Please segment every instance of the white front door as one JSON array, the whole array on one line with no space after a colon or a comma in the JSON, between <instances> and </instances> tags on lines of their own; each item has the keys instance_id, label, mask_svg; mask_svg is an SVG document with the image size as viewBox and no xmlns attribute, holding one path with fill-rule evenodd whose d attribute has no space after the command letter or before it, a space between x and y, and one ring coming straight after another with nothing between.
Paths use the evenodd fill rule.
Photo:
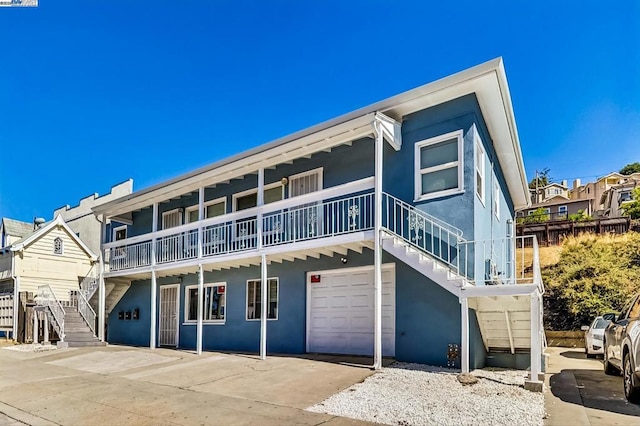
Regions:
<instances>
[{"instance_id":1,"label":"white front door","mask_svg":"<svg viewBox=\"0 0 640 426\"><path fill-rule=\"evenodd\" d=\"M165 285L160 286L159 333L159 337L158 341L160 346L167 346L178 347L179 309L179 284Z\"/></svg>"},{"instance_id":2,"label":"white front door","mask_svg":"<svg viewBox=\"0 0 640 426\"><path fill-rule=\"evenodd\" d=\"M374 344L374 267L361 267L327 271L311 272L307 273L307 352L359 355L372 355ZM395 264L383 265L382 310L382 350L384 356L395 356Z\"/></svg>"}]
</instances>

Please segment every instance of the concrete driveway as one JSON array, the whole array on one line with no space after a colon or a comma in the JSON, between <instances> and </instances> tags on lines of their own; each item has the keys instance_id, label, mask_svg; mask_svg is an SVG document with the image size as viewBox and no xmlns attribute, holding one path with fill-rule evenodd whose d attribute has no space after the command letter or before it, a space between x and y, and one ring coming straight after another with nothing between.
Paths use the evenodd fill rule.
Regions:
<instances>
[{"instance_id":1,"label":"concrete driveway","mask_svg":"<svg viewBox=\"0 0 640 426\"><path fill-rule=\"evenodd\" d=\"M548 417L545 421L545 425L551 426L590 425L640 425L640 406L627 403L623 391L622 377L607 376L603 373L602 359L587 359L583 349L557 348L548 348L547 352L550 356L546 377L547 390L545 394L545 408Z\"/></svg>"},{"instance_id":2,"label":"concrete driveway","mask_svg":"<svg viewBox=\"0 0 640 426\"><path fill-rule=\"evenodd\" d=\"M4 348L0 350L0 413L5 413L4 421L22 424L104 425L132 424L141 425L243 424L278 425L288 424L315 425L336 425L365 424L349 419L308 412L304 409L368 377L373 371L363 366L369 359L320 356L311 358L272 356L263 362L253 355L206 353L200 356L182 351L109 346L104 348L80 348L37 353L18 352Z\"/></svg>"}]
</instances>

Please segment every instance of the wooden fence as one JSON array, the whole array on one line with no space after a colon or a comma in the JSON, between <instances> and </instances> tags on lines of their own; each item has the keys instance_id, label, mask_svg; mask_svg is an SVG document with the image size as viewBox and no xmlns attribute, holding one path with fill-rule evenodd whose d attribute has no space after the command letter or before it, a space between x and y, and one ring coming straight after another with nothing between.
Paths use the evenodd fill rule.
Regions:
<instances>
[{"instance_id":1,"label":"wooden fence","mask_svg":"<svg viewBox=\"0 0 640 426\"><path fill-rule=\"evenodd\" d=\"M558 221L530 224L518 224L516 228L516 235L521 236L535 235L540 245L544 245L548 246L561 244L564 239L569 236L576 236L583 233L602 234L612 233L619 234L625 233L631 230L639 230L640 226L636 223L634 223L627 217L619 217L615 218L601 218L585 221Z\"/></svg>"}]
</instances>

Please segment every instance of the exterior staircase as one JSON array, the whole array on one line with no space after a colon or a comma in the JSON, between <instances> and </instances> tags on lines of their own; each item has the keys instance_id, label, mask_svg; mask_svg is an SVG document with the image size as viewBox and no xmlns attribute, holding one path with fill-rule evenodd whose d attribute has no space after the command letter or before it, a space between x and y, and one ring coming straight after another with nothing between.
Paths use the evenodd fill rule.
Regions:
<instances>
[{"instance_id":1,"label":"exterior staircase","mask_svg":"<svg viewBox=\"0 0 640 426\"><path fill-rule=\"evenodd\" d=\"M486 352L508 352L529 351L531 347L531 297L537 297L544 291L539 273L538 248L534 237L526 245L523 237L512 237L499 240L500 244L511 249L494 252L495 241L468 241L462 238L462 231L386 193L383 198L382 248L420 273L462 300L472 288L474 296L468 296L468 306L475 311ZM488 285L484 278L475 278L475 262L485 262L489 260L500 267L494 285ZM526 250L533 251L533 273L528 276L515 270L516 249ZM540 311L540 323L534 329L542 330L542 316ZM521 264L520 269L524 272L525 266ZM539 340L544 343L544 336ZM488 245L491 249L485 250Z\"/></svg>"},{"instance_id":2,"label":"exterior staircase","mask_svg":"<svg viewBox=\"0 0 640 426\"><path fill-rule=\"evenodd\" d=\"M105 346L107 344L100 341L94 334L94 333L83 318L78 311L77 306L66 306L64 309L65 313L64 318L64 327L65 333L64 342L59 343L58 346L75 347Z\"/></svg>"}]
</instances>

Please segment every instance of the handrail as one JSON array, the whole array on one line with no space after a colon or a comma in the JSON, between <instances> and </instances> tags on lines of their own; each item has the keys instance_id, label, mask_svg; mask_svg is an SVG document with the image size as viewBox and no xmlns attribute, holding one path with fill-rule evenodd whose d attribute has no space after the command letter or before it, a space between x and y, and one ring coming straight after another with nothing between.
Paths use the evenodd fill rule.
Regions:
<instances>
[{"instance_id":1,"label":"handrail","mask_svg":"<svg viewBox=\"0 0 640 426\"><path fill-rule=\"evenodd\" d=\"M434 223L439 226L449 230L458 235L458 237L462 237L463 231L456 227L419 209L383 191L383 196L389 198L395 203L401 205L402 207L412 211L414 211L422 217Z\"/></svg>"},{"instance_id":2,"label":"handrail","mask_svg":"<svg viewBox=\"0 0 640 426\"><path fill-rule=\"evenodd\" d=\"M94 336L97 334L95 329L97 315L91 306L89 302L81 290L80 292L76 292L77 297L77 308L78 312L91 330Z\"/></svg>"},{"instance_id":3,"label":"handrail","mask_svg":"<svg viewBox=\"0 0 640 426\"><path fill-rule=\"evenodd\" d=\"M87 274L82 280L80 284L80 290L84 295L86 299L90 299L97 288L97 284L96 263L91 268Z\"/></svg>"},{"instance_id":4,"label":"handrail","mask_svg":"<svg viewBox=\"0 0 640 426\"><path fill-rule=\"evenodd\" d=\"M179 233L198 230L200 228L248 218L256 216L260 212L265 215L284 209L345 195L368 190L373 188L373 178L369 177L307 194L281 200L265 205L202 220L154 232L144 234L113 242L103 244L101 248L105 249L124 246L141 242L149 241L154 238L158 238Z\"/></svg>"},{"instance_id":5,"label":"handrail","mask_svg":"<svg viewBox=\"0 0 640 426\"><path fill-rule=\"evenodd\" d=\"M48 308L54 321L54 328L56 328L61 341L64 341L65 336L64 325L65 312L62 305L49 285L42 285L38 287L38 295L37 304Z\"/></svg>"}]
</instances>

